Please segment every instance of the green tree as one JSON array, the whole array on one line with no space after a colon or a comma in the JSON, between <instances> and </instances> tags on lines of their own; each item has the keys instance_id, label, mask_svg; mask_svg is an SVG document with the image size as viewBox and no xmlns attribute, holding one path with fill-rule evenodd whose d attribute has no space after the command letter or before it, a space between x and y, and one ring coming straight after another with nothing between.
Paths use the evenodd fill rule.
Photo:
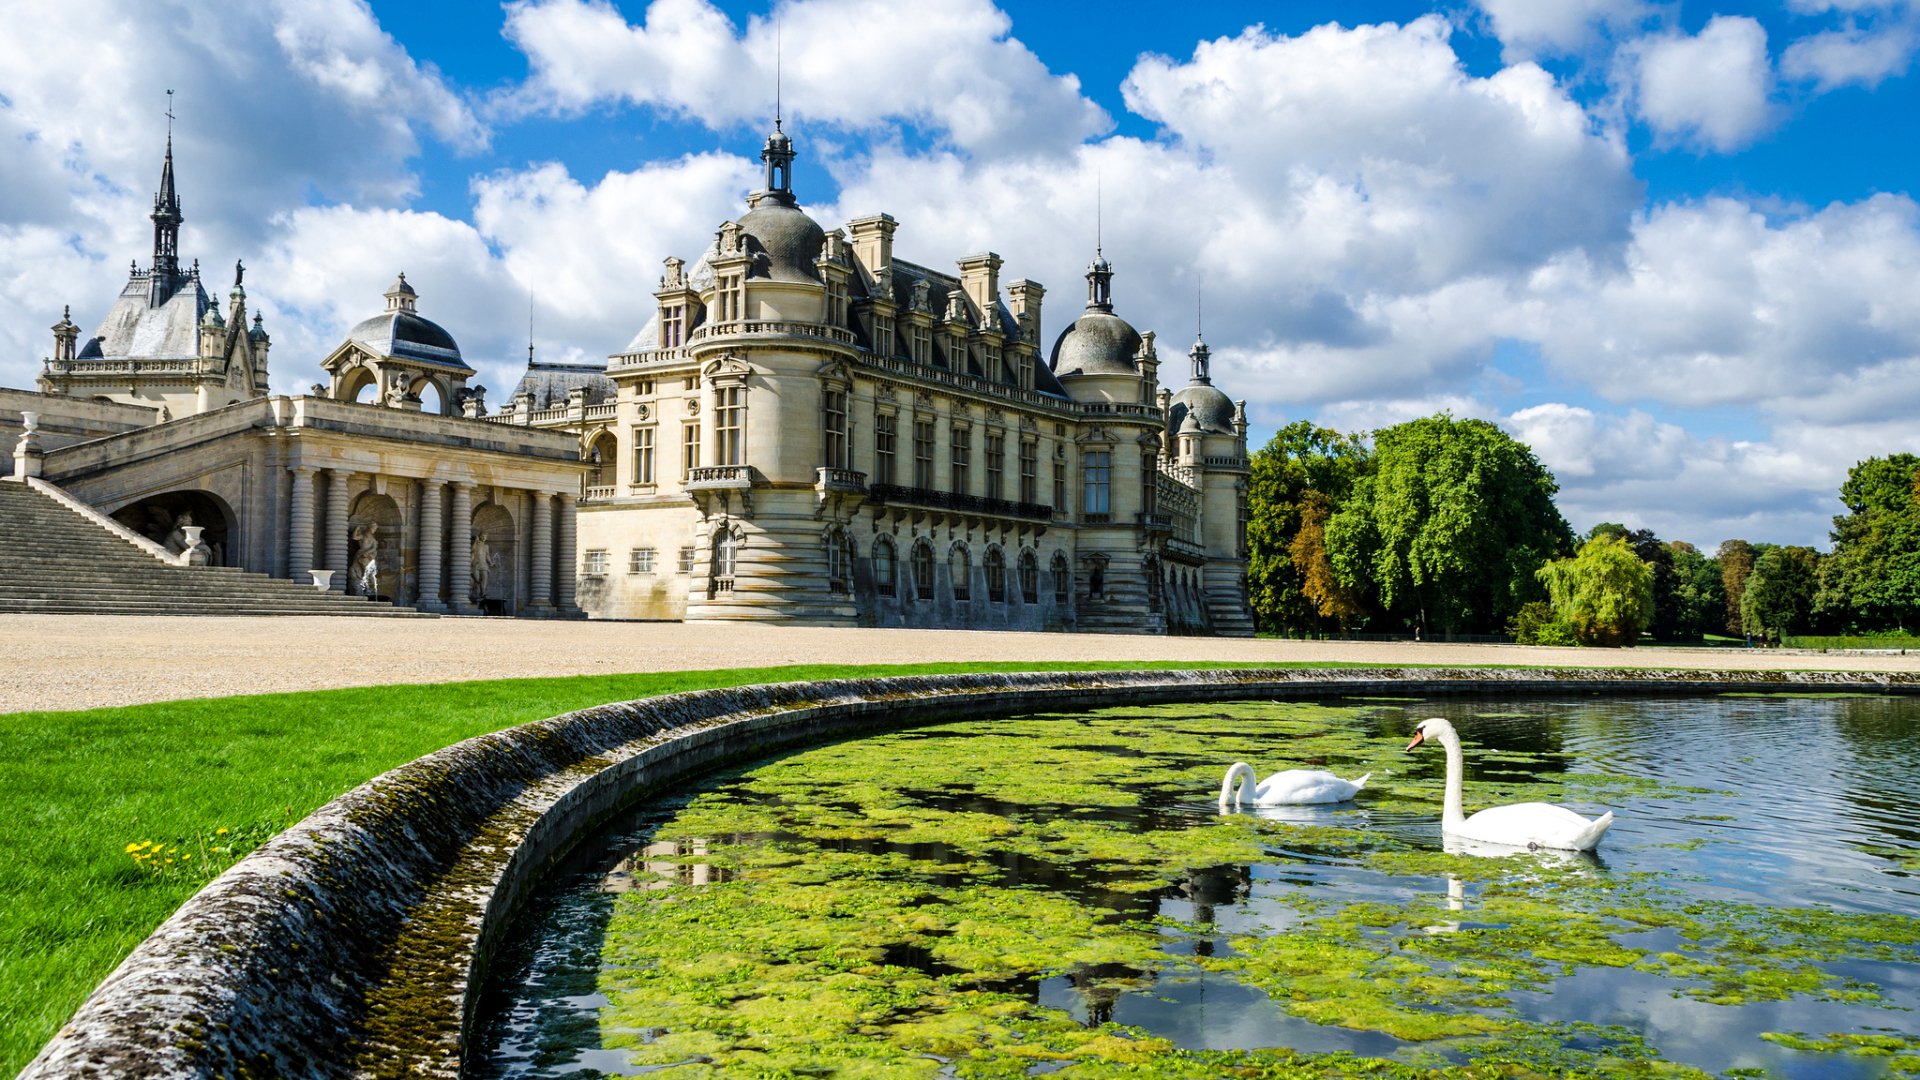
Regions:
<instances>
[{"instance_id":1,"label":"green tree","mask_svg":"<svg viewBox=\"0 0 1920 1080\"><path fill-rule=\"evenodd\" d=\"M1777 643L1784 636L1804 630L1812 610L1818 575L1818 554L1808 547L1768 547L1760 551L1746 580L1741 602L1743 628L1746 633Z\"/></svg>"},{"instance_id":2,"label":"green tree","mask_svg":"<svg viewBox=\"0 0 1920 1080\"><path fill-rule=\"evenodd\" d=\"M1542 561L1571 549L1572 533L1552 501L1558 485L1528 448L1489 422L1441 414L1376 431L1370 469L1356 479L1352 493L1327 522L1325 548L1342 585L1371 599L1394 621L1452 632L1499 632L1526 602L1542 593L1535 574Z\"/></svg>"},{"instance_id":3,"label":"green tree","mask_svg":"<svg viewBox=\"0 0 1920 1080\"><path fill-rule=\"evenodd\" d=\"M1300 509L1301 525L1289 549L1291 560L1303 577L1302 593L1312 610L1320 617L1333 620L1344 631L1366 612L1360 593L1342 583L1335 572L1325 549L1325 525L1332 512L1331 500L1321 492L1310 489L1304 493Z\"/></svg>"},{"instance_id":4,"label":"green tree","mask_svg":"<svg viewBox=\"0 0 1920 1080\"><path fill-rule=\"evenodd\" d=\"M1722 594L1725 599L1725 619L1723 625L1726 632L1737 635L1745 633L1742 604L1746 582L1754 566L1756 555L1755 548L1745 540L1732 539L1721 542L1716 558L1720 565L1722 576Z\"/></svg>"},{"instance_id":5,"label":"green tree","mask_svg":"<svg viewBox=\"0 0 1920 1080\"><path fill-rule=\"evenodd\" d=\"M1706 632L1719 630L1723 626L1726 606L1725 588L1720 563L1684 541L1674 541L1667 544L1675 581L1672 594L1674 635L1676 639L1698 639ZM1660 636L1658 626L1659 603L1656 584L1656 636Z\"/></svg>"},{"instance_id":6,"label":"green tree","mask_svg":"<svg viewBox=\"0 0 1920 1080\"><path fill-rule=\"evenodd\" d=\"M1869 630L1912 627L1920 620L1920 499L1920 456L1899 453L1885 458L1870 458L1853 466L1838 495L1849 513L1833 518L1832 554L1822 567L1822 582L1815 608L1851 628Z\"/></svg>"},{"instance_id":7,"label":"green tree","mask_svg":"<svg viewBox=\"0 0 1920 1080\"><path fill-rule=\"evenodd\" d=\"M1575 557L1548 561L1537 572L1548 591L1556 619L1569 625L1580 644L1612 647L1632 646L1651 623L1654 615L1654 568L1635 551L1626 538L1616 535L1603 535L1584 543Z\"/></svg>"},{"instance_id":8,"label":"green tree","mask_svg":"<svg viewBox=\"0 0 1920 1080\"><path fill-rule=\"evenodd\" d=\"M1355 477L1366 469L1367 453L1359 438L1298 421L1279 430L1266 446L1252 454L1248 498L1249 594L1260 628L1280 633L1317 627L1322 615L1304 593L1307 577L1292 554L1302 523L1302 507L1315 492L1331 506L1348 497Z\"/></svg>"}]
</instances>

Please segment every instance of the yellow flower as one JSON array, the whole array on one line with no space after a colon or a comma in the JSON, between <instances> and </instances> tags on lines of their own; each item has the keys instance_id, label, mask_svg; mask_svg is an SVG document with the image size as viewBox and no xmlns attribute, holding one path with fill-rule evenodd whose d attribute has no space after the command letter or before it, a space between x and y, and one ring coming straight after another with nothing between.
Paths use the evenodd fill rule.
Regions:
<instances>
[{"instance_id":1,"label":"yellow flower","mask_svg":"<svg viewBox=\"0 0 1920 1080\"><path fill-rule=\"evenodd\" d=\"M133 842L126 845L125 852L129 854L134 854L141 848L142 844L138 842Z\"/></svg>"},{"instance_id":2,"label":"yellow flower","mask_svg":"<svg viewBox=\"0 0 1920 1080\"><path fill-rule=\"evenodd\" d=\"M216 835L228 835L229 831L226 827L221 827L216 830Z\"/></svg>"}]
</instances>

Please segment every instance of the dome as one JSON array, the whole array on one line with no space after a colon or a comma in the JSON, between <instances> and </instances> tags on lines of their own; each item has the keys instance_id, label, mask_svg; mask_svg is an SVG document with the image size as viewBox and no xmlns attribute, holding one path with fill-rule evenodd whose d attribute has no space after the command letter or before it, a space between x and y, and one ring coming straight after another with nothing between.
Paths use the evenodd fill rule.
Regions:
<instances>
[{"instance_id":1,"label":"dome","mask_svg":"<svg viewBox=\"0 0 1920 1080\"><path fill-rule=\"evenodd\" d=\"M758 257L750 277L765 276L777 281L816 282L820 280L814 264L824 246L825 234L821 226L796 207L777 199L766 198L737 221L748 239L748 250L758 256L765 255L764 266Z\"/></svg>"},{"instance_id":2,"label":"dome","mask_svg":"<svg viewBox=\"0 0 1920 1080\"><path fill-rule=\"evenodd\" d=\"M566 406L571 389L586 389L586 405L600 404L614 399L617 388L602 367L589 364L561 364L537 362L531 364L513 392L512 397L517 398L527 394L533 395L535 410Z\"/></svg>"},{"instance_id":3,"label":"dome","mask_svg":"<svg viewBox=\"0 0 1920 1080\"><path fill-rule=\"evenodd\" d=\"M464 362L457 345L448 332L434 322L409 311L391 310L360 322L348 332L348 339L378 355L402 358L469 370Z\"/></svg>"},{"instance_id":4,"label":"dome","mask_svg":"<svg viewBox=\"0 0 1920 1080\"><path fill-rule=\"evenodd\" d=\"M1108 312L1089 310L1068 327L1057 340L1052 354L1051 367L1055 375L1063 377L1074 375L1138 375L1134 359L1142 344L1141 336L1128 322Z\"/></svg>"},{"instance_id":5,"label":"dome","mask_svg":"<svg viewBox=\"0 0 1920 1080\"><path fill-rule=\"evenodd\" d=\"M1170 406L1170 421L1176 431L1183 431L1186 422L1190 419L1196 422L1200 431L1206 434L1235 435L1235 406L1226 394L1210 384L1197 382L1189 385L1173 396Z\"/></svg>"}]
</instances>

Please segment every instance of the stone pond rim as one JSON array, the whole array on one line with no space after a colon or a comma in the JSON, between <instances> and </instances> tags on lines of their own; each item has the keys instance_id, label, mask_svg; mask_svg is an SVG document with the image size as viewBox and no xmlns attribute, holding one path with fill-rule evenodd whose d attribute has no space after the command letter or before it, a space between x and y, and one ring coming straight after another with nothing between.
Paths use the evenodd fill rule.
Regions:
<instances>
[{"instance_id":1,"label":"stone pond rim","mask_svg":"<svg viewBox=\"0 0 1920 1080\"><path fill-rule=\"evenodd\" d=\"M180 908L110 975L20 1075L28 1079L113 1076L458 1077L488 960L521 901L558 857L610 815L696 772L861 729L891 728L957 716L1266 697L1300 699L1386 692L1405 695L1580 693L1683 695L1740 692L1920 694L1920 674L1593 669L1349 668L948 675L795 683L689 692L586 709L466 740L378 776L326 805L231 868Z\"/></svg>"}]
</instances>

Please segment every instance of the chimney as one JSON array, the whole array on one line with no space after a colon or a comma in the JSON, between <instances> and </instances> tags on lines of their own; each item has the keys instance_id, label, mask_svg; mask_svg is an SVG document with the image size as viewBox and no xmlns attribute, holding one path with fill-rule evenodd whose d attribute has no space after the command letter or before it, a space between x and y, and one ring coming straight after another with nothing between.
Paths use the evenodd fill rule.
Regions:
<instances>
[{"instance_id":1,"label":"chimney","mask_svg":"<svg viewBox=\"0 0 1920 1080\"><path fill-rule=\"evenodd\" d=\"M890 215L880 214L855 220L848 223L849 242L856 260L869 276L890 265L893 261L892 242L897 223Z\"/></svg>"},{"instance_id":2,"label":"chimney","mask_svg":"<svg viewBox=\"0 0 1920 1080\"><path fill-rule=\"evenodd\" d=\"M1008 289L1012 314L1021 327L1025 340L1037 347L1041 341L1041 314L1045 288L1038 283L1027 279L1022 279L1009 284Z\"/></svg>"},{"instance_id":3,"label":"chimney","mask_svg":"<svg viewBox=\"0 0 1920 1080\"><path fill-rule=\"evenodd\" d=\"M989 320L998 303L998 272L1003 262L997 254L987 252L968 256L958 261L963 289L976 308Z\"/></svg>"}]
</instances>

